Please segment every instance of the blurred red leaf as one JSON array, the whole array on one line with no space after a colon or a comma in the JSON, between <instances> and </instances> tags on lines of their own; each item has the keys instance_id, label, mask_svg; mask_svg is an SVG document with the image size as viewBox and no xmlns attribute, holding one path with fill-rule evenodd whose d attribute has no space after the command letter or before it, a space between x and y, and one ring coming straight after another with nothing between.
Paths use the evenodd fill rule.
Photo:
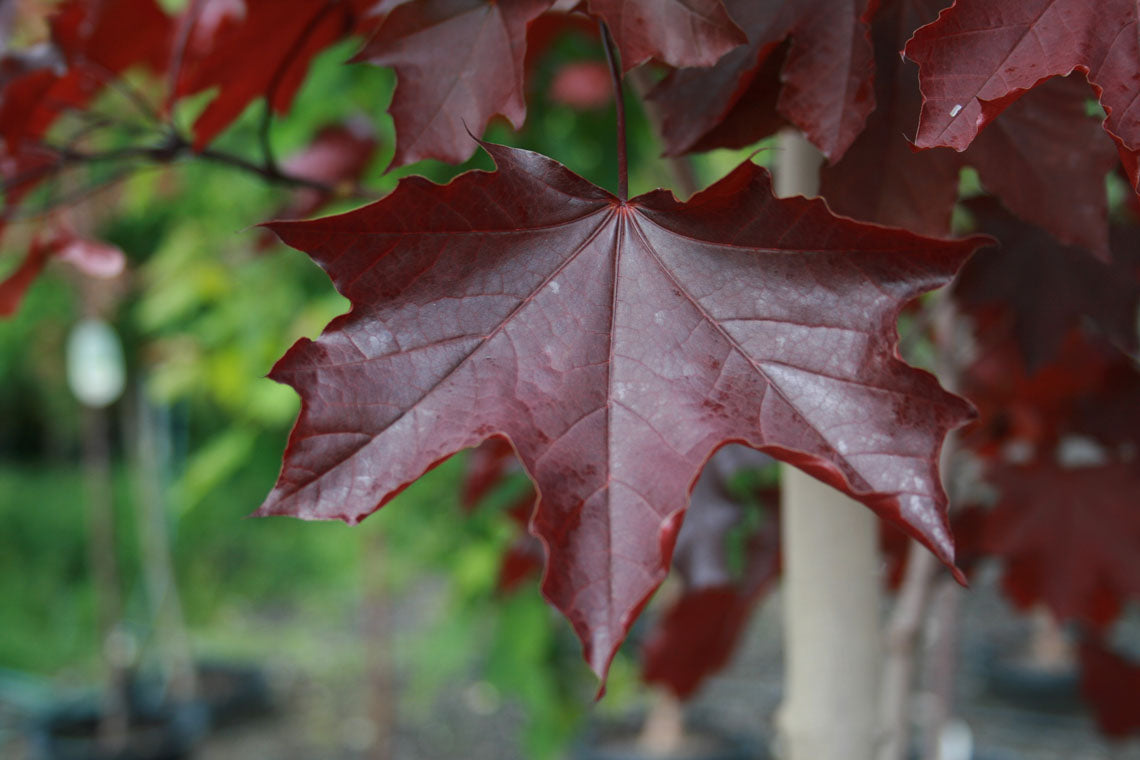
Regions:
<instances>
[{"instance_id":1,"label":"blurred red leaf","mask_svg":"<svg viewBox=\"0 0 1140 760\"><path fill-rule=\"evenodd\" d=\"M243 13L237 14L231 4L219 7L206 4L214 15L206 15L200 5L191 4L187 12L200 14L182 23L201 24L214 28L213 37L208 42L201 33L191 31L195 44L188 48L171 98L177 98L217 88L217 93L194 123L194 148L201 151L257 98L266 97L274 112L281 114L287 111L307 72L312 59L323 50L355 31L360 4L335 0L245 0Z\"/></svg>"},{"instance_id":2,"label":"blurred red leaf","mask_svg":"<svg viewBox=\"0 0 1140 760\"><path fill-rule=\"evenodd\" d=\"M48 234L36 236L21 264L6 278L0 282L0 317L9 317L17 311L27 290L39 275L51 257L56 257L71 264L86 275L101 278L112 278L117 276L125 269L126 259L121 249L109 244L79 237L66 228L57 228Z\"/></svg>"},{"instance_id":3,"label":"blurred red leaf","mask_svg":"<svg viewBox=\"0 0 1140 760\"><path fill-rule=\"evenodd\" d=\"M281 167L290 175L308 179L350 192L364 174L378 147L378 143L370 124L361 122L344 125L330 125L320 129L309 145L283 162ZM313 214L333 198L331 194L312 188L300 188L294 192L291 201L275 215L279 218L290 219L303 218Z\"/></svg>"},{"instance_id":4,"label":"blurred red leaf","mask_svg":"<svg viewBox=\"0 0 1140 760\"><path fill-rule=\"evenodd\" d=\"M161 74L167 66L175 24L153 0L105 0L95 3L78 0L69 0L57 8L50 21L53 48L39 48L38 60L26 70L5 82L0 102L0 130L13 154L21 149L23 141L39 139L65 109L83 107L102 89L131 67L139 65Z\"/></svg>"},{"instance_id":5,"label":"blurred red leaf","mask_svg":"<svg viewBox=\"0 0 1140 760\"><path fill-rule=\"evenodd\" d=\"M1140 283L1123 250L1112 266L1089 256L1081 249L1062 245L1044 230L1017 219L992 198L978 197L965 202L979 230L995 237L1000 245L972 259L961 271L952 291L957 302L968 311L987 306L1000 311L1030 372L1054 358L1068 331L1088 323L1128 353L1140 350L1136 321L1140 298Z\"/></svg>"},{"instance_id":6,"label":"blurred red leaf","mask_svg":"<svg viewBox=\"0 0 1140 760\"><path fill-rule=\"evenodd\" d=\"M1024 465L996 464L990 468L987 479L999 492L998 504L987 517L982 539L984 551L1003 560L1002 587L1008 597L1022 610L1043 603L1059 621L1076 620L1100 629L1115 620L1126 601L1140 598L1140 512L1137 508L1137 496L1140 492L1140 466L1134 461L1117 461L1111 452L1106 464L1065 467L1052 456L1041 456Z\"/></svg>"},{"instance_id":7,"label":"blurred red leaf","mask_svg":"<svg viewBox=\"0 0 1140 760\"><path fill-rule=\"evenodd\" d=\"M580 110L587 110L600 108L612 102L612 83L608 68L604 63L597 61L578 61L563 65L556 73L549 87L548 96L552 101Z\"/></svg>"},{"instance_id":8,"label":"blurred red leaf","mask_svg":"<svg viewBox=\"0 0 1140 760\"><path fill-rule=\"evenodd\" d=\"M1054 359L1030 372L1019 351L1000 327L1000 320L992 318L983 323L980 333L990 338L981 344L981 353L962 375L960 390L976 407L980 417L962 432L962 444L987 457L996 457L1002 447L1013 444L1037 450L1053 448L1066 435L1088 436L1115 444L1127 439L1140 425L1140 375L1126 356L1077 330L1070 330L1060 342L1060 347Z\"/></svg>"},{"instance_id":9,"label":"blurred red leaf","mask_svg":"<svg viewBox=\"0 0 1140 760\"><path fill-rule=\"evenodd\" d=\"M688 68L673 72L650 94L662 114L662 130L667 156L720 147L743 147L773 133L785 119L795 125L832 161L838 161L857 136L875 105L873 84L874 58L867 25L875 4L867 0L802 0L793 4L771 0L730 0L727 8L748 35L748 44L731 51L711 68ZM788 39L790 44L779 68L772 65ZM766 112L774 102L778 113Z\"/></svg>"},{"instance_id":10,"label":"blurred red leaf","mask_svg":"<svg viewBox=\"0 0 1140 760\"><path fill-rule=\"evenodd\" d=\"M1118 654L1110 649L1095 637L1084 636L1079 647L1081 675L1081 692L1091 707L1098 727L1102 733L1111 738L1122 739L1140 732L1140 699L1136 699L1140 691L1140 664Z\"/></svg>"}]
</instances>

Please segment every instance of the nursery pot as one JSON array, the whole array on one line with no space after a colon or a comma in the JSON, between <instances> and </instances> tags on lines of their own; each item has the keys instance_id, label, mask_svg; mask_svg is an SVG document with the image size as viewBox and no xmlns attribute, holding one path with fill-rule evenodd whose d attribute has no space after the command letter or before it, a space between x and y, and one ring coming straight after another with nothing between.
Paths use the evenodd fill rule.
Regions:
<instances>
[{"instance_id":1,"label":"nursery pot","mask_svg":"<svg viewBox=\"0 0 1140 760\"><path fill-rule=\"evenodd\" d=\"M1050 713L1067 713L1078 712L1083 709L1079 686L1079 673L1074 665L1061 668L1046 668L1036 665L1019 651L994 647L985 651L982 658L982 667L985 686L988 693L1001 700L1025 710Z\"/></svg>"},{"instance_id":2,"label":"nursery pot","mask_svg":"<svg viewBox=\"0 0 1140 760\"><path fill-rule=\"evenodd\" d=\"M769 760L770 756L763 744L751 738L731 733L714 727L698 725L687 727L681 743L676 749L667 753L654 752L639 744L638 730L627 725L617 726L599 726L588 733L584 741L577 745L572 756L573 760Z\"/></svg>"},{"instance_id":3,"label":"nursery pot","mask_svg":"<svg viewBox=\"0 0 1140 760\"><path fill-rule=\"evenodd\" d=\"M207 726L206 706L196 702L151 709L132 709L124 746L114 749L102 746L98 740L101 712L96 703L84 702L54 709L40 721L33 735L33 756L39 760L183 760L191 757L193 748L205 733Z\"/></svg>"},{"instance_id":4,"label":"nursery pot","mask_svg":"<svg viewBox=\"0 0 1140 760\"><path fill-rule=\"evenodd\" d=\"M254 665L214 661L206 661L198 664L196 670L197 696L205 705L208 710L210 725L214 729L231 727L269 714L274 709L269 685L263 671Z\"/></svg>"}]
</instances>

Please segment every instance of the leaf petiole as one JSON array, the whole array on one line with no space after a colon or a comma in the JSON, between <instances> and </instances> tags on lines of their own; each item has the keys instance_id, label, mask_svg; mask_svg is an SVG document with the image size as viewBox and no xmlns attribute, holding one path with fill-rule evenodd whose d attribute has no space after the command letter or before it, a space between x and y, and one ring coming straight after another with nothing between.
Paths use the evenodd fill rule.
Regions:
<instances>
[{"instance_id":1,"label":"leaf petiole","mask_svg":"<svg viewBox=\"0 0 1140 760\"><path fill-rule=\"evenodd\" d=\"M613 84L616 113L617 131L618 180L619 184L618 196L623 203L628 200L628 168L626 144L626 126L622 80L622 75L619 67L618 54L607 26L604 21L599 21L599 28Z\"/></svg>"}]
</instances>

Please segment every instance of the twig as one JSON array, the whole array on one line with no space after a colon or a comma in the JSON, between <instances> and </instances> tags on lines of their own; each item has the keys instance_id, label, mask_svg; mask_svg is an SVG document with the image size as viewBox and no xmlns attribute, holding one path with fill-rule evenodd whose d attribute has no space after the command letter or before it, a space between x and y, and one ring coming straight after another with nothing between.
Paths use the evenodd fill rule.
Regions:
<instances>
[{"instance_id":1,"label":"twig","mask_svg":"<svg viewBox=\"0 0 1140 760\"><path fill-rule=\"evenodd\" d=\"M205 0L192 0L185 17L185 23L179 28L169 65L167 83L167 99L164 106L168 122L173 129L173 105L178 95L178 85L180 81L186 53L192 33L197 25L205 5Z\"/></svg>"},{"instance_id":2,"label":"twig","mask_svg":"<svg viewBox=\"0 0 1140 760\"><path fill-rule=\"evenodd\" d=\"M676 184L676 188L686 199L694 194L700 189L701 185L690 156L669 156L664 158ZM663 120L660 110L655 102L646 98L653 86L648 69L638 68L628 74L630 81L650 120L654 125L658 134L662 134Z\"/></svg>"},{"instance_id":3,"label":"twig","mask_svg":"<svg viewBox=\"0 0 1140 760\"><path fill-rule=\"evenodd\" d=\"M618 54L613 40L605 23L599 20L599 29L613 85L617 124L617 151L619 168L619 197L622 202L628 201L628 170L626 136L626 125L622 79L618 61Z\"/></svg>"},{"instance_id":4,"label":"twig","mask_svg":"<svg viewBox=\"0 0 1140 760\"><path fill-rule=\"evenodd\" d=\"M930 552L912 539L909 543L905 575L887 631L881 699L884 725L884 742L877 753L878 760L901 760L907 756L909 741L911 692L915 662L916 645L929 602L938 561Z\"/></svg>"},{"instance_id":5,"label":"twig","mask_svg":"<svg viewBox=\"0 0 1140 760\"><path fill-rule=\"evenodd\" d=\"M259 138L265 168L274 174L280 174L271 142L271 130L273 118L274 102L286 73L295 61L301 49L331 10L340 6L346 13L346 32L352 17L348 14L349 10L342 0L328 0L312 17L292 44L282 60L282 64L275 70L265 92L265 106L259 129Z\"/></svg>"}]
</instances>

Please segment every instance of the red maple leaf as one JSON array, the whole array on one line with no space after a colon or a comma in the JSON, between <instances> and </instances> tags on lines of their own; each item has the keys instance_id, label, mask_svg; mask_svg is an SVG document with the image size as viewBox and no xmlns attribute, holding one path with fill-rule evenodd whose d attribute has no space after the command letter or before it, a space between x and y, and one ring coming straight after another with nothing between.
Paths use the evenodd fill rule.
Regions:
<instances>
[{"instance_id":1,"label":"red maple leaf","mask_svg":"<svg viewBox=\"0 0 1140 760\"><path fill-rule=\"evenodd\" d=\"M206 20L216 29L209 44L200 39L187 49L171 98L177 98L216 88L218 93L193 124L194 148L200 151L237 118L250 103L264 96L274 111L280 114L287 111L307 72L312 59L323 50L353 32L364 3L335 0L245 0L244 13L236 15L230 8L219 20L207 15ZM195 27L202 20L203 3L192 3L187 12L197 14L182 23Z\"/></svg>"},{"instance_id":2,"label":"red maple leaf","mask_svg":"<svg viewBox=\"0 0 1140 760\"><path fill-rule=\"evenodd\" d=\"M492 117L502 113L517 130L525 120L524 64L528 23L548 9L554 0L424 0L395 7L356 59L395 68L398 83L389 109L395 124L397 139L392 165L399 166L431 157L457 164L469 158L477 146L469 134L481 134Z\"/></svg>"},{"instance_id":3,"label":"red maple leaf","mask_svg":"<svg viewBox=\"0 0 1140 760\"><path fill-rule=\"evenodd\" d=\"M783 121L770 111L774 104L780 116L795 125L832 161L838 160L858 135L874 105L873 77L874 59L868 23L874 4L865 0L803 0L791 3L768 0L730 0L728 9L748 35L748 44L731 51L713 67L682 69L671 73L650 95L662 113L662 134L668 156L718 147L742 147L773 133ZM780 55L788 41L786 56Z\"/></svg>"},{"instance_id":4,"label":"red maple leaf","mask_svg":"<svg viewBox=\"0 0 1140 760\"><path fill-rule=\"evenodd\" d=\"M1140 512L1136 507L1136 497L1140 490L1140 471L1135 462L1110 460L1105 465L1065 467L1050 457L1042 456L1025 465L1000 464L992 467L988 479L1000 494L996 507L987 517L982 539L983 549L1004 561L1002 589L1017 606L1024 609L1044 603L1058 620L1078 620L1100 629L1117 618L1125 601L1140 598Z\"/></svg>"},{"instance_id":5,"label":"red maple leaf","mask_svg":"<svg viewBox=\"0 0 1140 760\"><path fill-rule=\"evenodd\" d=\"M1099 124L1085 113L1088 86L1079 76L1051 80L1016 102L962 154L946 150L915 151L906 136L913 134L921 106L917 67L897 54L914 29L935 18L946 0L886 0L878 10L872 23L876 72L875 108L862 132L839 163L822 168L821 191L835 211L857 218L903 227L926 234L943 235L949 232L951 213L958 194L959 172L964 165L976 167L983 185L1019 216L1050 231L1063 242L1081 245L1103 257L1108 257L1108 230L1105 176L1116 163L1116 153L1109 142L1101 139Z\"/></svg>"},{"instance_id":6,"label":"red maple leaf","mask_svg":"<svg viewBox=\"0 0 1140 760\"><path fill-rule=\"evenodd\" d=\"M1115 652L1095 636L1083 636L1079 649L1081 692L1091 707L1098 727L1103 734L1111 738L1121 739L1140 732L1140 701L1136 698L1140 691L1140 664Z\"/></svg>"},{"instance_id":7,"label":"red maple leaf","mask_svg":"<svg viewBox=\"0 0 1140 760\"><path fill-rule=\"evenodd\" d=\"M1129 353L1140 349L1135 319L1140 302L1140 280L1132 271L1124 250L1113 266L1093 258L1080 249L1061 245L1049 234L1014 217L991 198L975 198L965 202L979 230L996 237L999 247L971 260L956 280L952 294L967 311L990 306L1000 311L1030 371L1053 359L1069 331L1087 322Z\"/></svg>"},{"instance_id":8,"label":"red maple leaf","mask_svg":"<svg viewBox=\"0 0 1140 760\"><path fill-rule=\"evenodd\" d=\"M747 42L747 37L728 14L721 0L586 0L589 11L606 22L620 51L623 69L627 71L652 58L676 67L693 66L711 66L730 50Z\"/></svg>"},{"instance_id":9,"label":"red maple leaf","mask_svg":"<svg viewBox=\"0 0 1140 760\"><path fill-rule=\"evenodd\" d=\"M917 30L905 49L907 57L918 63L924 100L916 141L918 147L948 146L963 151L985 126L1021 95L1053 76L1065 76L1075 71L1085 74L1107 115L1102 126L1114 140L1133 187L1140 191L1140 110L1136 106L1140 88L1140 7L1135 0L1018 0L996 3L985 0L958 0L934 22Z\"/></svg>"},{"instance_id":10,"label":"red maple leaf","mask_svg":"<svg viewBox=\"0 0 1140 760\"><path fill-rule=\"evenodd\" d=\"M302 394L302 411L287 448L282 474L259 512L359 522L436 463L495 434L509 438L541 495L531 528L547 544L546 596L570 618L584 642L588 662L601 675L640 608L665 574L690 487L710 453L729 440L742 441L804 469L896 521L950 563L953 553L936 463L942 437L970 415L967 405L897 358L895 321L905 301L946 281L981 240L941 241L831 217L821 200L773 198L767 173L748 162L684 205L664 190L623 202L550 159L526 151L488 145L500 171L467 173L444 187L407 177L389 197L357 211L328 219L270 225L286 243L307 251L355 306L331 324L318 341L299 340L270 374Z\"/></svg>"}]
</instances>

